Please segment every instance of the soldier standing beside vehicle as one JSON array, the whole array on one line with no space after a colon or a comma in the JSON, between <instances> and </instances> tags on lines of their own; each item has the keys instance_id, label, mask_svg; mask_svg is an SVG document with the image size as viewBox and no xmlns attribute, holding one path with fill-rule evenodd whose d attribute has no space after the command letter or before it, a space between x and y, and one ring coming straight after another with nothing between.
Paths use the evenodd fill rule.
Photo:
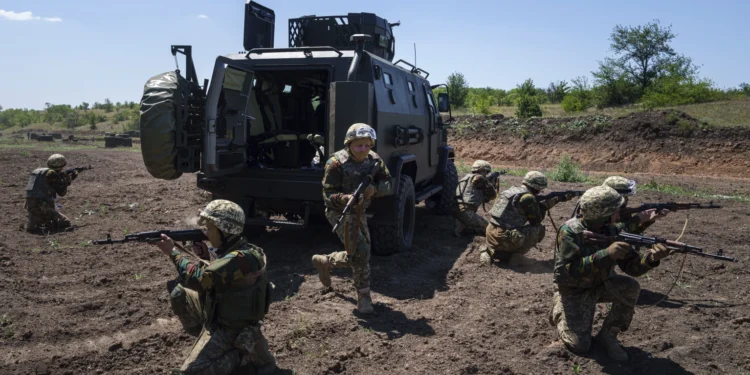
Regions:
<instances>
[{"instance_id":1,"label":"soldier standing beside vehicle","mask_svg":"<svg viewBox=\"0 0 750 375\"><path fill-rule=\"evenodd\" d=\"M489 222L477 213L479 206L492 200L497 196L497 192L487 177L492 168L490 164L483 160L476 160L472 166L471 172L466 175L460 180L456 189L456 195L457 203L453 210L452 215L454 218L454 233L456 237L460 237L463 231L467 230L471 233L477 233L484 234Z\"/></svg>"},{"instance_id":2,"label":"soldier standing beside vehicle","mask_svg":"<svg viewBox=\"0 0 750 375\"><path fill-rule=\"evenodd\" d=\"M269 351L267 341L261 331L261 322L268 310L272 285L268 282L266 257L262 249L247 242L242 233L244 228L245 214L241 207L233 202L225 200L213 200L200 213L199 225L205 224L207 239L216 250L211 254L203 241L193 245L194 254L202 259L190 262L168 236L162 234L162 240L154 244L175 264L181 282L170 292L170 306L188 334L199 337L179 370L173 370L172 374L230 374L242 367L249 366L261 373L272 373L277 369L275 359Z\"/></svg>"},{"instance_id":3,"label":"soldier standing beside vehicle","mask_svg":"<svg viewBox=\"0 0 750 375\"><path fill-rule=\"evenodd\" d=\"M74 169L69 172L62 171L67 162L62 154L52 154L47 161L47 167L41 167L32 171L26 187L26 201L24 206L28 213L28 222L25 229L30 232L34 233L63 230L71 228L71 221L57 211L55 201L57 196L66 196L68 186L77 178L78 174Z\"/></svg>"},{"instance_id":4,"label":"soldier standing beside vehicle","mask_svg":"<svg viewBox=\"0 0 750 375\"><path fill-rule=\"evenodd\" d=\"M326 163L322 184L324 201L326 206L325 214L331 225L335 225L343 210L357 188L368 175L372 176L371 184L367 186L362 197L355 202L356 206L353 213L347 215L336 231L346 250L323 255L312 256L312 262L319 274L319 279L325 288L324 292L332 290L330 272L334 268L352 268L354 286L357 293L357 308L360 314L369 314L373 312L372 301L370 293L370 268L369 264L371 245L367 221L364 211L371 203L371 199L392 194L391 176L385 164L378 154L372 151L376 140L375 130L367 124L357 123L348 128L344 142L345 147L332 155Z\"/></svg>"},{"instance_id":5,"label":"soldier standing beside vehicle","mask_svg":"<svg viewBox=\"0 0 750 375\"><path fill-rule=\"evenodd\" d=\"M619 230L616 225L619 220L619 210L625 200L617 191L607 186L600 186L589 189L580 198L582 218L571 218L560 228L555 245L553 280L555 289L549 323L555 326L564 345L574 354L585 354L589 349L591 342L591 334L596 302L612 302L612 306L608 313L596 338L606 349L609 357L614 360L624 361L629 358L617 339L618 333L628 330L640 290L639 282L632 277L615 274L614 265L629 275L637 277L658 266L661 260L669 255L670 250L662 244L656 244L648 253L641 255L624 242L615 242L605 248L592 242L584 241L584 231L609 236L616 235Z\"/></svg>"},{"instance_id":6,"label":"soldier standing beside vehicle","mask_svg":"<svg viewBox=\"0 0 750 375\"><path fill-rule=\"evenodd\" d=\"M539 203L536 198L547 186L547 177L539 171L530 171L524 176L521 187L513 187L500 193L490 212L491 218L486 230L486 244L480 252L480 265L491 265L493 258L503 262L510 261L512 257L520 258L545 237L545 228L542 222L547 211L558 203L572 199L573 195L552 198Z\"/></svg>"}]
</instances>

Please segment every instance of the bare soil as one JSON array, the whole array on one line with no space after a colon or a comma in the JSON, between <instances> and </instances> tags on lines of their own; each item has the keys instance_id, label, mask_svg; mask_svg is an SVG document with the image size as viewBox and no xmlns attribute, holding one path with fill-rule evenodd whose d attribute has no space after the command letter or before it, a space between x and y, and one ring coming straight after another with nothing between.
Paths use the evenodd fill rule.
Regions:
<instances>
[{"instance_id":1,"label":"bare soil","mask_svg":"<svg viewBox=\"0 0 750 375\"><path fill-rule=\"evenodd\" d=\"M271 230L252 241L265 249L269 258L269 276L278 288L263 328L280 366L300 374L603 374L745 374L750 372L750 300L747 265L750 260L750 214L748 203L722 199L723 210L691 211L683 241L714 251L720 248L741 261L737 264L687 256L680 281L665 300L653 308L672 284L684 257L667 258L659 268L640 278L642 290L632 327L620 337L631 359L626 363L613 363L595 346L587 356L570 355L561 345L548 321L552 292L551 284L553 227L547 218L547 235L542 244L528 255L535 260L531 265L479 267L477 247L484 238L456 238L451 235L452 219L435 215L424 207L418 207L414 246L410 251L387 257L372 256L372 284L376 313L370 319L355 315L356 298L348 271L334 273L334 292L323 296L310 257L342 248L327 225L300 230ZM148 174L138 153L115 150L66 151L70 166L92 164L95 169L83 172L60 201L61 211L81 227L77 231L37 236L18 229L26 219L22 201L28 173L46 160L49 152L0 149L0 268L0 374L161 374L180 364L193 343L169 309L166 284L175 277L175 269L159 251L145 244L91 246L87 241L111 235L117 239L127 232L191 227L197 212L210 198L195 188L194 176L188 174L175 181L156 180ZM720 167L703 163L683 170L684 176L643 175L660 183L711 188L720 193L747 192L750 180L688 176L688 172L707 176ZM673 239L678 238L688 214L679 211L654 225L648 233ZM555 206L552 217L558 226L572 213L574 201ZM659 193L639 192L633 203L683 199ZM723 157L748 158L747 138L733 135L732 141L742 145L736 155L719 153ZM551 189L582 189L584 184L551 183ZM519 184L520 177L503 176L504 183ZM474 142L463 136L452 143L465 146ZM595 324L600 325L607 306L601 305ZM735 167L722 162L724 173L733 173ZM460 158L472 159L472 154L459 148ZM687 142L720 142L706 137ZM553 147L572 147L570 139Z\"/></svg>"}]
</instances>

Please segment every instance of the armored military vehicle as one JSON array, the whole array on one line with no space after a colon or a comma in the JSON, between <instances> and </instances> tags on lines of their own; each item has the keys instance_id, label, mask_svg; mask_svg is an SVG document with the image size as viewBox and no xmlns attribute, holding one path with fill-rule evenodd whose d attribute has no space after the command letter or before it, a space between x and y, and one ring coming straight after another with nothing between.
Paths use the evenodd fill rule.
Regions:
<instances>
[{"instance_id":1,"label":"armored military vehicle","mask_svg":"<svg viewBox=\"0 0 750 375\"><path fill-rule=\"evenodd\" d=\"M244 52L217 57L211 79L200 84L193 64L191 46L172 45L172 55L185 55L185 77L179 69L152 77L145 85L141 106L140 128L144 163L153 177L173 180L185 173L196 173L198 187L210 192L216 198L229 199L241 205L247 214L247 232L263 230L267 227L304 227L324 219L322 184L324 166L329 156L343 147L344 135L350 125L361 122L369 124L378 131L374 151L384 159L393 177L394 195L377 199L367 211L372 236L373 254L387 255L409 248L412 242L415 224L415 205L421 202L441 214L449 214L455 203L454 192L458 181L453 148L447 144L447 135L440 112L450 112L448 95L442 92L436 99L432 90L441 85L431 85L426 71L403 60L392 62L395 52L394 24L372 13L351 13L340 16L306 16L288 20L289 48L273 48L275 12L257 3L245 3Z\"/></svg>"}]
</instances>

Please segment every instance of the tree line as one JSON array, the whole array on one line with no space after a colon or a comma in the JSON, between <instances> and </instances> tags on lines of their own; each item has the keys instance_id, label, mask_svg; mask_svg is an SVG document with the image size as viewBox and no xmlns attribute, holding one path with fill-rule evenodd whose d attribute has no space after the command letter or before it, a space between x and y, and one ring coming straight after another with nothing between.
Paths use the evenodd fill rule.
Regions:
<instances>
[{"instance_id":1,"label":"tree line","mask_svg":"<svg viewBox=\"0 0 750 375\"><path fill-rule=\"evenodd\" d=\"M109 117L114 124L123 123L127 130L138 130L139 112L138 103L133 101L112 103L107 97L103 102L96 102L92 105L86 101L74 107L67 104L59 104L45 103L45 109L41 110L25 109L4 109L0 105L0 129L5 129L16 126L22 128L32 124L41 123L46 123L51 126L60 125L69 129L74 129L88 124L90 130L96 130L97 124L107 121Z\"/></svg>"},{"instance_id":2,"label":"tree line","mask_svg":"<svg viewBox=\"0 0 750 375\"><path fill-rule=\"evenodd\" d=\"M614 54L598 62L598 69L592 72L593 83L585 76L550 83L546 88L537 87L530 78L510 90L470 87L463 73L455 72L448 77L447 87L450 93L450 99L452 107L467 108L479 113L490 114L490 106L516 106L516 116L523 118L542 115L541 104L560 103L564 111L571 113L580 112L592 107L600 108L636 104L640 104L647 108L698 103L750 96L750 84L742 83L737 87L724 90L716 88L712 80L698 77L698 66L693 63L692 59L675 51L670 44L676 36L669 26L663 27L658 19L641 26L615 26L610 35L610 47ZM445 88L437 90L445 92Z\"/></svg>"}]
</instances>

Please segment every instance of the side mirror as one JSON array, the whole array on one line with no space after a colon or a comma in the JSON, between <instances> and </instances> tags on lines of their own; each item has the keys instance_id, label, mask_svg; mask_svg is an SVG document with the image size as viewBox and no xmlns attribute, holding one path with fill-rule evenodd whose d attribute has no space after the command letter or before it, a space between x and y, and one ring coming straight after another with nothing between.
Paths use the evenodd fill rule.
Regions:
<instances>
[{"instance_id":1,"label":"side mirror","mask_svg":"<svg viewBox=\"0 0 750 375\"><path fill-rule=\"evenodd\" d=\"M447 93L439 93L438 96L438 111L441 112L450 112L450 107L449 98Z\"/></svg>"}]
</instances>

